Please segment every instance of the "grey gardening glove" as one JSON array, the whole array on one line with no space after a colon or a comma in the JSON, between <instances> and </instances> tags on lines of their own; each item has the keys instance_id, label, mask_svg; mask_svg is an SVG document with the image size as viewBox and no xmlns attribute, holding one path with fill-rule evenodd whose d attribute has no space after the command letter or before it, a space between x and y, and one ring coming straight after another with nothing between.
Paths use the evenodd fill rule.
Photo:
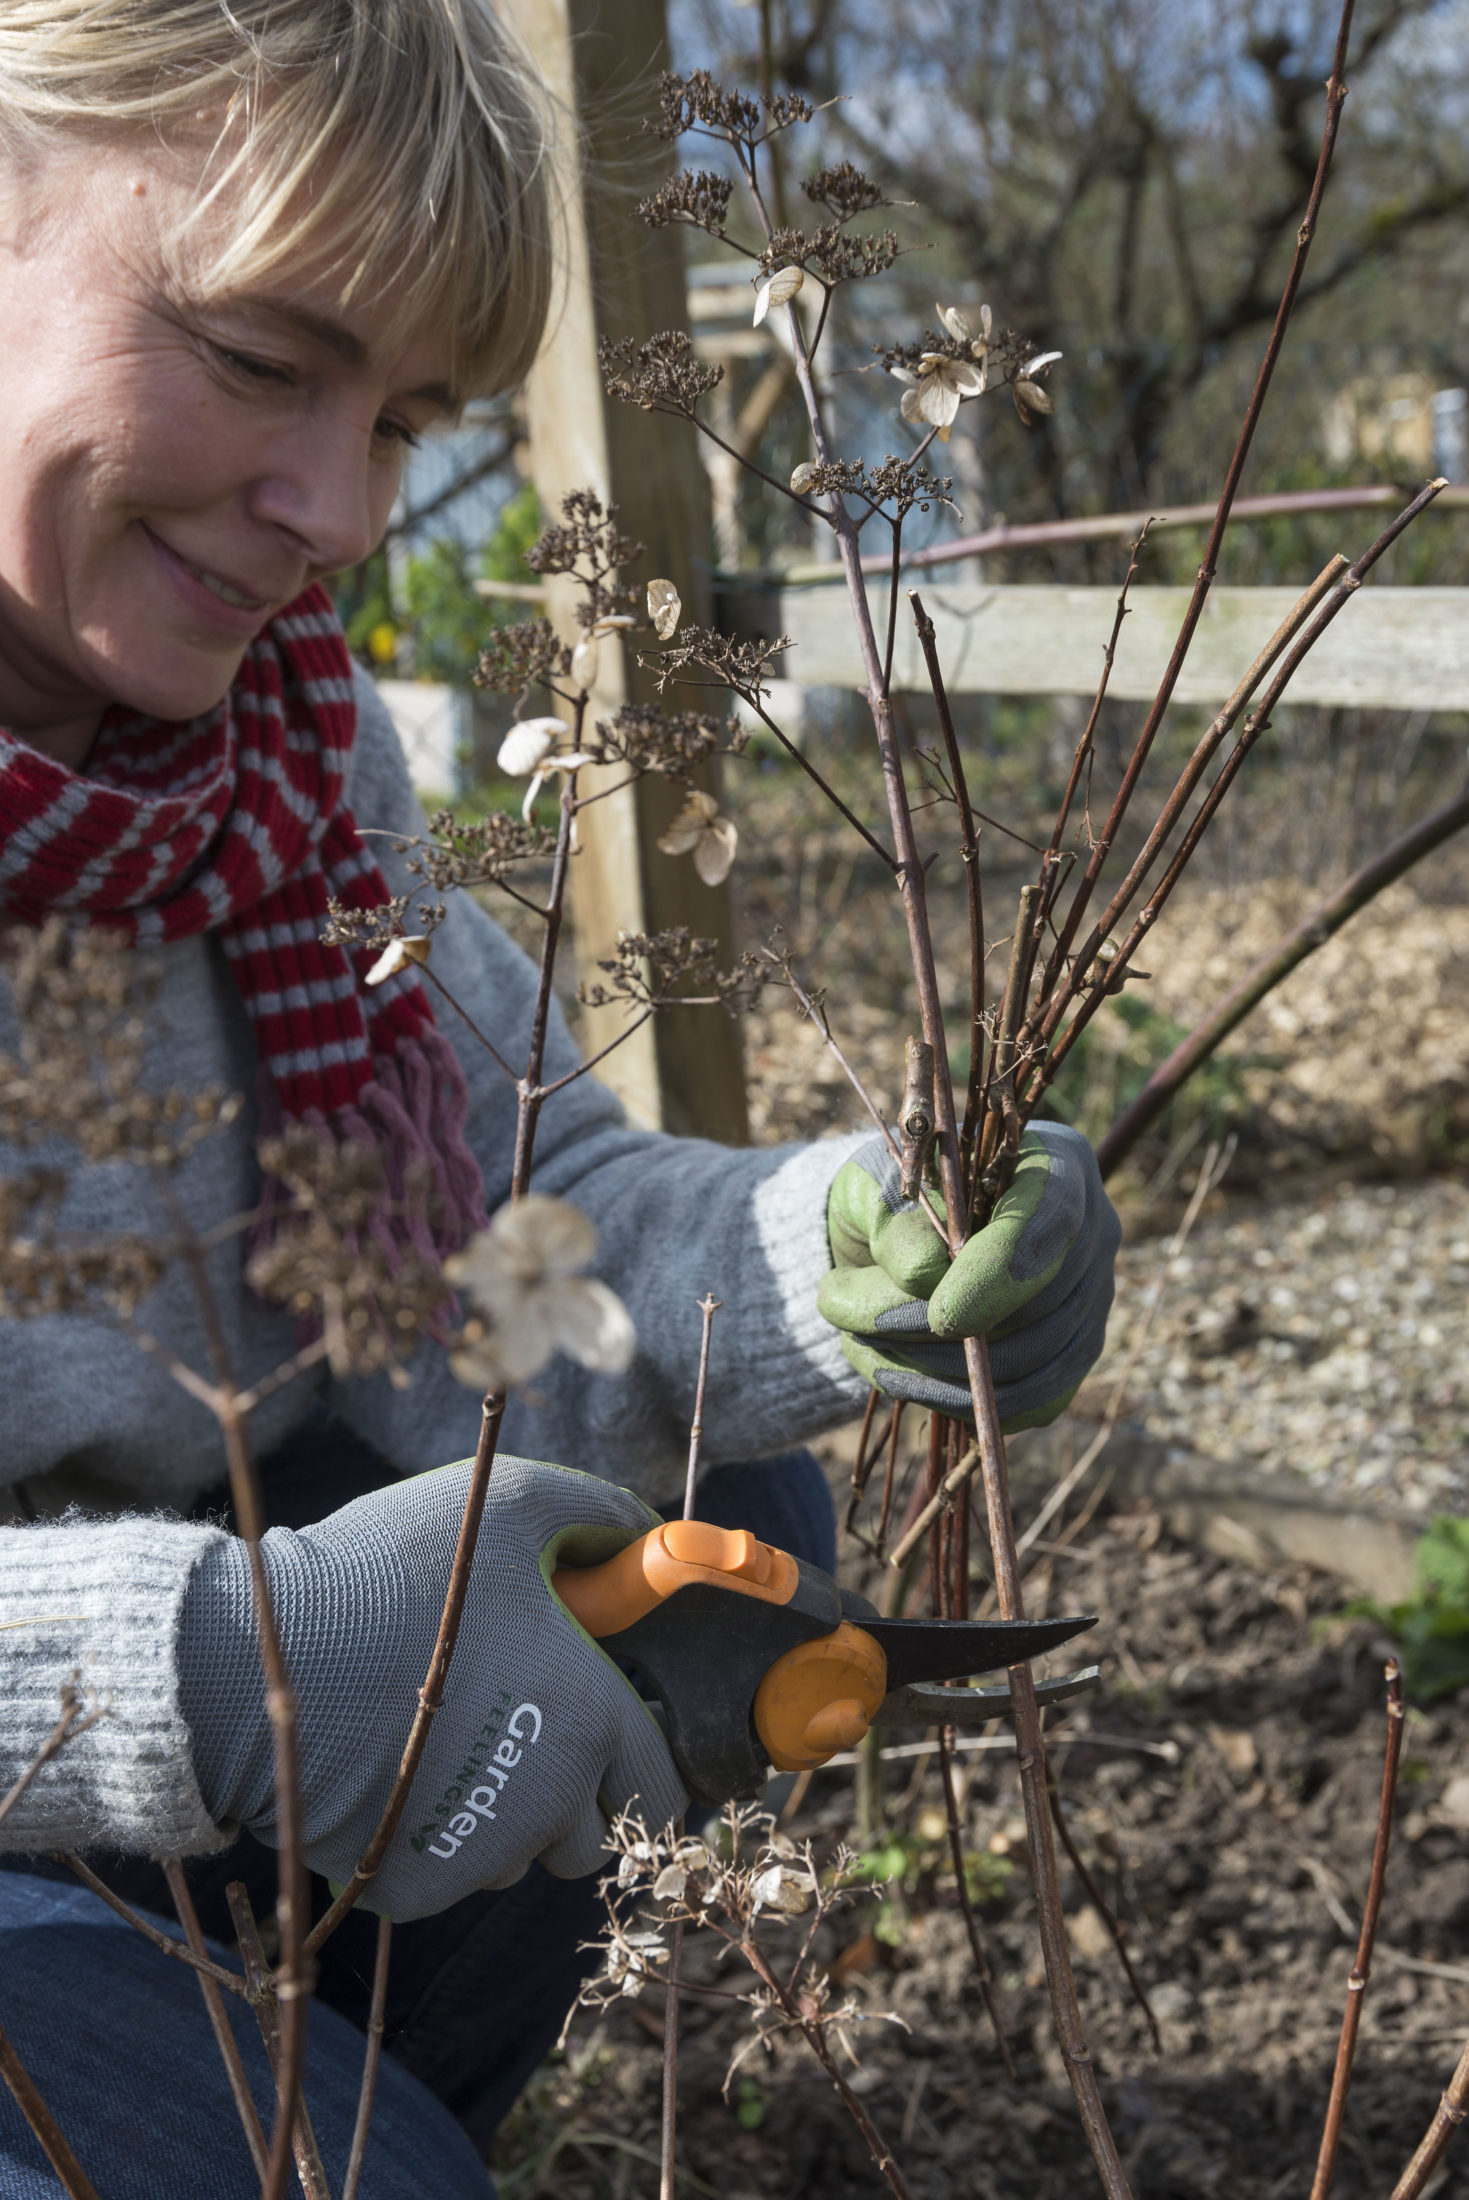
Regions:
<instances>
[{"instance_id":1,"label":"grey gardening glove","mask_svg":"<svg viewBox=\"0 0 1469 2200\"><path fill-rule=\"evenodd\" d=\"M1008 1432L1049 1422L1065 1408L1102 1349L1113 1292L1113 1265L1121 1231L1089 1145L1080 1134L1060 1124L1034 1123L1022 1134L1017 1172L986 1227L974 1234L951 1265L944 1242L915 1202L901 1200L898 1167L883 1140L874 1138L838 1171L828 1202L828 1227L834 1265L818 1288L819 1309L843 1334L843 1352L858 1372L882 1393L960 1418L973 1418L961 1340L981 1333L988 1338L1002 1427Z\"/></svg>"},{"instance_id":2,"label":"grey gardening glove","mask_svg":"<svg viewBox=\"0 0 1469 2200\"><path fill-rule=\"evenodd\" d=\"M630 1804L658 1828L685 1810L686 1797L659 1729L632 1687L550 1591L555 1563L597 1564L658 1523L631 1492L567 1469L502 1457L494 1466L449 1681L401 1822L364 1904L399 1921L432 1915L473 1891L515 1882L536 1858L558 1878L586 1875L606 1862L607 1819ZM297 1692L305 1857L314 1871L345 1882L388 1798L432 1651L471 1469L468 1462L435 1470L360 1498L303 1532L271 1529L263 1545L284 1653ZM231 1538L200 1562L185 1599L179 1651L182 1701L202 1797L216 1822L242 1824L271 1845L277 1840L271 1742L254 1633L246 1548Z\"/></svg>"}]
</instances>

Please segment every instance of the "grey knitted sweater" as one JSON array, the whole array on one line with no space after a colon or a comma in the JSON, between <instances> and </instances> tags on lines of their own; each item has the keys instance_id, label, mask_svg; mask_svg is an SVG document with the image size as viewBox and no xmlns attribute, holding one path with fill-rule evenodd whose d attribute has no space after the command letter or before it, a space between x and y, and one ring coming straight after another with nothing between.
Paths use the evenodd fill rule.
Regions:
<instances>
[{"instance_id":1,"label":"grey knitted sweater","mask_svg":"<svg viewBox=\"0 0 1469 2200\"><path fill-rule=\"evenodd\" d=\"M204 1849L220 1842L195 1783L176 1670L179 1616L191 1571L222 1532L175 1516L225 1475L213 1419L157 1363L104 1323L69 1317L6 1323L0 1330L0 1666L0 1793L58 1719L60 1690L77 1673L109 1712L46 1767L0 1830L0 1847L114 1845L156 1854ZM613 1380L559 1359L507 1412L504 1449L590 1470L654 1496L676 1488L687 1439L699 1329L695 1300L710 1289L723 1302L705 1417L709 1463L773 1453L848 1416L864 1392L815 1307L816 1284L829 1263L825 1218L828 1185L852 1143L741 1151L629 1129L613 1096L588 1077L549 1102L537 1135L536 1188L572 1200L597 1226L599 1271L627 1302L640 1340L630 1371ZM401 1392L382 1378L338 1382L317 1370L266 1399L251 1424L258 1456L269 1452L323 1397L404 1473L465 1457L474 1447L479 1401L452 1378L441 1350L425 1343ZM149 1073L161 1085L254 1092L254 1039L217 940L199 937L168 947ZM435 970L507 1057L523 1057L533 992L532 968L499 928L466 897L456 897L434 947ZM365 677L347 799L360 825L410 837L423 827L391 720ZM514 1093L455 1015L439 1003L439 1025L461 1056L472 1097L467 1129L493 1210L507 1195L514 1131ZM214 1286L238 1378L251 1384L293 1352L293 1319L246 1290L238 1239L214 1253ZM202 1227L253 1207L258 1193L254 1114L247 1106L230 1131L200 1146L177 1185L188 1214ZM161 1218L144 1175L115 1166L80 1169L61 1217L66 1229L159 1231ZM196 1297L179 1268L167 1274L138 1317L172 1354L202 1372L208 1363ZM561 1076L576 1056L559 1018L551 1031L547 1077ZM0 1052L16 1045L13 1005L0 980ZM390 854L380 857L392 891L410 885ZM0 1171L18 1160L0 1144Z\"/></svg>"}]
</instances>

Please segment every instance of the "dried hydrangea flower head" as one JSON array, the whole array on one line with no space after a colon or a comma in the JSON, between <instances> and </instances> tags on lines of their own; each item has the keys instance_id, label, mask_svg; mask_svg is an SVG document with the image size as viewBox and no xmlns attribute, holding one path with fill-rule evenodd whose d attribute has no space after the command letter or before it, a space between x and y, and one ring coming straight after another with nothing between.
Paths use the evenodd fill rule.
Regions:
<instances>
[{"instance_id":1,"label":"dried hydrangea flower head","mask_svg":"<svg viewBox=\"0 0 1469 2200\"><path fill-rule=\"evenodd\" d=\"M488 1225L445 1263L445 1274L474 1309L450 1358L457 1379L482 1392L507 1389L536 1375L559 1350L598 1372L619 1373L630 1364L636 1341L632 1321L620 1299L604 1282L579 1273L596 1254L596 1232L585 1215L565 1201L534 1193L498 1210Z\"/></svg>"},{"instance_id":2,"label":"dried hydrangea flower head","mask_svg":"<svg viewBox=\"0 0 1469 2200\"><path fill-rule=\"evenodd\" d=\"M734 822L721 814L716 797L697 788L690 793L682 811L658 840L659 850L670 855L691 854L698 875L708 887L718 886L728 875L737 854L738 832Z\"/></svg>"}]
</instances>

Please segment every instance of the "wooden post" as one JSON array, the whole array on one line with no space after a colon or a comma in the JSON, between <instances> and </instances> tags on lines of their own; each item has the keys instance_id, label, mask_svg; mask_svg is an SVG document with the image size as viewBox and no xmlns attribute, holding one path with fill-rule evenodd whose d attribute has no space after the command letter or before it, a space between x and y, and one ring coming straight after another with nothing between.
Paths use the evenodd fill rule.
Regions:
<instances>
[{"instance_id":1,"label":"wooden post","mask_svg":"<svg viewBox=\"0 0 1469 2200\"><path fill-rule=\"evenodd\" d=\"M605 400L597 356L599 339L637 338L688 325L682 243L675 227L651 232L636 220L635 205L669 169L666 151L640 130L659 71L669 64L664 0L504 0L506 14L562 108L561 180L567 215L565 260L547 337L526 389L533 473L548 522L569 490L588 486L619 507L620 524L646 548L631 581L667 576L680 589L685 623L710 623L710 494L691 427ZM582 814L582 846L572 873L572 908L579 965L589 977L623 930L652 932L679 925L718 941L727 967L732 937L728 892L704 887L688 858L663 856L655 844L685 799L679 785L650 777ZM739 1143L748 1130L739 1028L721 1009L702 1008L661 1014L611 1057L599 1073L618 1091L634 1122ZM652 696L651 678L616 643L603 643L593 715L607 717L625 700ZM562 579L552 579L548 610L564 636L572 632L571 593ZM587 1013L588 1049L612 1037L621 1014L613 1009Z\"/></svg>"}]
</instances>

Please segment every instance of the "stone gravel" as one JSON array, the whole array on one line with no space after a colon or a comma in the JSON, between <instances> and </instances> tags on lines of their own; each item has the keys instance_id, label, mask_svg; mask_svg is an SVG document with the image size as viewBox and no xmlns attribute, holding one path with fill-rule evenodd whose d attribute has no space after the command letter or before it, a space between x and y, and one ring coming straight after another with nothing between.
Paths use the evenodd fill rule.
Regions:
<instances>
[{"instance_id":1,"label":"stone gravel","mask_svg":"<svg viewBox=\"0 0 1469 2200\"><path fill-rule=\"evenodd\" d=\"M1128 1386L1126 1409L1152 1436L1254 1473L1299 1477L1322 1495L1420 1513L1469 1510L1469 1373L1465 1350L1469 1295L1469 1185L1441 1177L1413 1184L1351 1185L1201 1215L1181 1253L1170 1259L1166 1239L1124 1244L1107 1351L1080 1404L1108 1397L1163 1275L1163 1292Z\"/></svg>"}]
</instances>

